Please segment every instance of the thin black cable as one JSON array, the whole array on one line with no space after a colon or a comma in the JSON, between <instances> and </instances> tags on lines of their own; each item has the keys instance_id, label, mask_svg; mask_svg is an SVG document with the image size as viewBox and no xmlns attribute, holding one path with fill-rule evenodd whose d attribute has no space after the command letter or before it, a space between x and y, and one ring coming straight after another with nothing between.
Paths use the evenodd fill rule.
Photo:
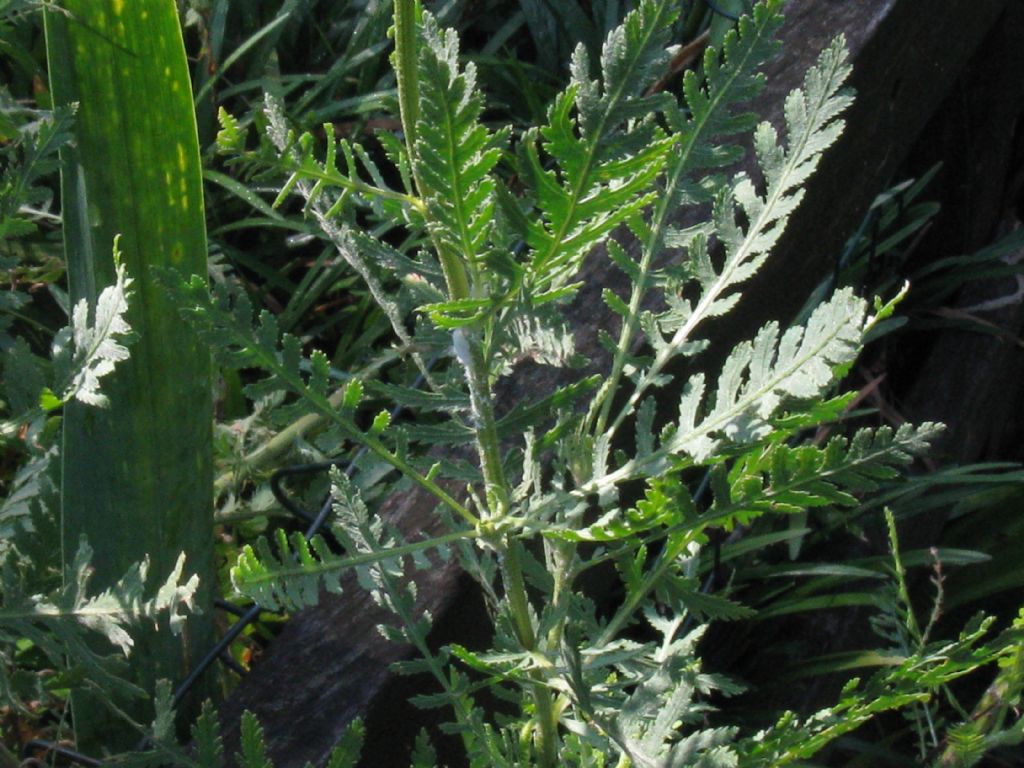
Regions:
<instances>
[{"instance_id":1,"label":"thin black cable","mask_svg":"<svg viewBox=\"0 0 1024 768\"><path fill-rule=\"evenodd\" d=\"M245 610L221 598L214 598L214 607L237 616L243 615Z\"/></svg>"},{"instance_id":2,"label":"thin black cable","mask_svg":"<svg viewBox=\"0 0 1024 768\"><path fill-rule=\"evenodd\" d=\"M273 474L270 481L272 492L279 503L298 518L309 523L304 535L308 539L319 533L333 508L333 498L329 492L315 516L295 503L285 492L280 482L285 477L318 472L347 463L343 458L329 461L280 468ZM228 630L176 689L173 698L173 703L176 707L202 675L218 658L248 625L255 621L265 609L254 603ZM358 462L369 450L363 445L345 467L344 472L350 478L354 473ZM425 381L424 373L420 373L413 382L412 388L419 388ZM393 420L404 411L404 406L396 405L390 413ZM427 364L427 370L431 369L440 358L438 354Z\"/></svg>"},{"instance_id":3,"label":"thin black cable","mask_svg":"<svg viewBox=\"0 0 1024 768\"><path fill-rule=\"evenodd\" d=\"M704 0L705 3L712 12L722 17L737 23L740 17L720 7L715 0Z\"/></svg>"},{"instance_id":4,"label":"thin black cable","mask_svg":"<svg viewBox=\"0 0 1024 768\"><path fill-rule=\"evenodd\" d=\"M101 761L52 741L41 739L33 739L25 744L22 750L22 759L26 761L32 759L32 753L36 750L42 750L64 758L74 763L85 766L96 767L104 765Z\"/></svg>"},{"instance_id":5,"label":"thin black cable","mask_svg":"<svg viewBox=\"0 0 1024 768\"><path fill-rule=\"evenodd\" d=\"M218 658L221 663L240 677L245 677L248 673L244 666L233 658L228 651L224 651Z\"/></svg>"}]
</instances>

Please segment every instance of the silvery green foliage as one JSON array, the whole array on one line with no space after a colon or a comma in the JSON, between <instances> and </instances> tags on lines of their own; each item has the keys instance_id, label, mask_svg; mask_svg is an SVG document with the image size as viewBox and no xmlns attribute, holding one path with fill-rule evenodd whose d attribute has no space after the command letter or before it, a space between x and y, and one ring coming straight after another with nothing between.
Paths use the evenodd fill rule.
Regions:
<instances>
[{"instance_id":1,"label":"silvery green foliage","mask_svg":"<svg viewBox=\"0 0 1024 768\"><path fill-rule=\"evenodd\" d=\"M827 394L855 359L866 331L892 310L840 290L793 328L770 323L730 353L721 371L692 374L669 399L675 364L707 346L701 324L736 307L743 285L768 258L800 200L803 184L843 127L838 117L851 98L841 87L849 71L842 40L831 45L786 102L783 137L741 110L764 82L757 70L775 50L781 1L763 0L683 82L681 97L647 90L661 71L678 2L643 0L607 38L596 62L579 46L571 62L571 83L551 104L545 124L515 136L482 123L485 105L472 65L460 66L457 37L424 12L412 42L418 51L417 78L415 122L406 126L408 142L380 137L394 170L385 174L358 144L333 138L319 160L312 136L290 133L280 104L268 103L270 134L288 178L279 200L293 192L378 295L390 274L403 288L381 299L402 344L448 352L451 365L428 380L428 391L352 381L332 403L326 358L316 351L304 361L298 341L281 336L266 312L255 326L245 298L206 294L203 281L169 281L194 323L229 364L269 373L253 392L287 391L295 409L316 410L398 473L436 496L449 530L435 539L404 537L373 516L354 482L336 473L334 535L345 551L295 535L245 548L231 575L236 588L268 607L299 608L315 602L321 590L340 591L348 571L397 622L380 630L421 653L399 671L429 674L440 689L415 698L419 706L448 708L472 766L568 765L729 766L741 765L737 731L706 726L710 695L733 695L739 686L702 668L697 645L709 622L740 619L752 612L723 593L705 593L699 579L709 532L814 507L848 507L925 450L937 427L865 430L818 447L795 441L798 431L838 417L849 400ZM496 414L492 386L524 359L543 366L570 366L578 359L570 330L558 321L559 310L577 294L580 266L600 245L628 281L603 297L622 322L618 337L603 333L611 368L598 378L579 376L535 401ZM430 617L417 614L412 575L453 550L478 582L494 618L493 647L481 651L454 644L434 653L425 642ZM622 584L622 601L601 613L579 582L588 569L612 563ZM360 209L403 223L416 247L406 255L356 229ZM361 410L366 389L429 417L401 428ZM730 141L752 128L759 179L722 172L743 153ZM480 465L424 458L426 444L475 445ZM476 690L484 683L519 715L494 719L476 701ZM709 204L709 221L682 231L672 224L679 207ZM711 503L698 499L687 481L694 467L708 471ZM395 316L396 307L413 299L421 323L413 334ZM469 491L455 499L433 483L443 478ZM644 489L634 504L619 499L626 482ZM430 765L430 744L421 739L414 764ZM806 723L807 732L829 741L827 726ZM237 125L226 119L226 134L239 146ZM625 225L633 235L628 245L615 240ZM632 442L617 433L629 425Z\"/></svg>"},{"instance_id":2,"label":"silvery green foliage","mask_svg":"<svg viewBox=\"0 0 1024 768\"><path fill-rule=\"evenodd\" d=\"M54 359L60 379L60 400L63 405L75 399L88 405L104 407L109 403L107 396L100 392L100 379L114 371L116 364L128 358L128 350L123 342L132 333L126 318L128 306L128 291L132 281L127 277L125 267L119 260L115 242L115 283L103 289L97 299L95 308L90 308L86 300L82 299L73 306L70 327L58 334L54 341Z\"/></svg>"},{"instance_id":3,"label":"silvery green foliage","mask_svg":"<svg viewBox=\"0 0 1024 768\"><path fill-rule=\"evenodd\" d=\"M119 363L127 359L133 335L126 316L132 280L128 277L115 241L113 249L115 268L115 283L103 289L93 307L83 298L72 309L70 323L55 334L52 345L50 362L36 356L22 339L14 339L9 353L4 356L3 371L5 394L9 411L0 422L0 439L10 439L24 424L30 424L33 431L40 429L40 418L74 400L90 406L105 407L109 400L101 390L102 379L110 375Z\"/></svg>"},{"instance_id":4,"label":"silvery green foliage","mask_svg":"<svg viewBox=\"0 0 1024 768\"><path fill-rule=\"evenodd\" d=\"M193 610L193 598L198 585L198 575L183 580L184 556L180 557L174 571L153 591L147 561L136 565L112 586L96 594L89 591L91 549L83 538L62 587L50 593L39 593L24 579L24 569L15 553L8 553L2 564L3 595L0 616L0 690L6 701L18 701L9 683L9 671L13 666L12 649L20 638L28 638L59 668L68 663L83 670L91 684L137 696L143 695L142 691L120 677L121 666L110 650L126 657L132 650L131 628L144 621L154 622L166 614L171 632L179 632L184 618L183 610ZM95 644L95 636L103 637L108 645L106 652Z\"/></svg>"},{"instance_id":5,"label":"silvery green foliage","mask_svg":"<svg viewBox=\"0 0 1024 768\"><path fill-rule=\"evenodd\" d=\"M132 280L127 275L115 242L114 250L115 282L101 291L93 309L86 299L81 299L72 309L70 324L56 333L52 343L52 382L47 382L48 366L34 356L23 341L16 339L10 356L4 362L4 376L8 400L15 412L2 422L3 435L8 436L16 426L36 418L40 413L53 411L74 400L95 407L105 407L109 401L101 389L101 379L112 373L118 363L128 359L132 332L126 317Z\"/></svg>"},{"instance_id":6,"label":"silvery green foliage","mask_svg":"<svg viewBox=\"0 0 1024 768\"><path fill-rule=\"evenodd\" d=\"M69 668L95 687L141 697L145 693L123 678L123 658L133 650L132 629L143 622L165 621L171 632L179 632L198 585L198 576L184 577L184 555L163 582L153 585L148 561L139 562L110 587L97 593L89 592L92 550L84 538L78 545L72 567L62 577L54 553L59 553L57 447L36 440L47 427L48 415L73 400L95 407L104 407L109 401L101 389L103 381L127 356L132 333L126 318L131 282L114 243L115 283L102 291L92 309L84 299L73 307L70 324L54 336L51 365L35 357L23 341L15 340L12 352L3 362L10 412L1 424L4 438L26 425L29 429L23 445L33 454L17 473L0 505L0 570L3 576L0 603L0 693L4 701L20 707L19 692L11 684L16 642L28 639L51 660L54 669ZM68 115L41 135L58 142L52 131L67 128Z\"/></svg>"}]
</instances>

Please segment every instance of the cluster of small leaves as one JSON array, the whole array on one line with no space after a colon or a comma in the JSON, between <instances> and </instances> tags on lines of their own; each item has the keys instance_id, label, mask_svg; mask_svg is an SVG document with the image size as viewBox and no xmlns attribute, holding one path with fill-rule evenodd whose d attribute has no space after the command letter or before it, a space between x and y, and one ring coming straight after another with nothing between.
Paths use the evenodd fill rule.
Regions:
<instances>
[{"instance_id":1,"label":"cluster of small leaves","mask_svg":"<svg viewBox=\"0 0 1024 768\"><path fill-rule=\"evenodd\" d=\"M218 714L210 701L204 702L201 714L191 726L191 735L194 749L183 747L177 740L171 688L167 681L159 681L154 699L156 715L146 737L148 749L117 756L115 764L129 768L155 768L172 765L182 768L224 768L229 765L245 768L274 768L268 753L263 729L255 716L249 710L243 713L239 726L239 750L230 762L225 758ZM346 727L325 764L325 768L354 768L360 758L365 732L361 721L355 720ZM312 768L312 764L307 762L304 768Z\"/></svg>"},{"instance_id":2,"label":"cluster of small leaves","mask_svg":"<svg viewBox=\"0 0 1024 768\"><path fill-rule=\"evenodd\" d=\"M287 123L281 103L268 94L266 102L267 135L279 156L276 162L290 174L276 201L280 203L294 190L305 200L305 208L313 217L324 236L367 286L374 300L387 317L396 336L403 345L412 347L412 339L404 323L403 305L407 303L384 288L382 271L413 282L425 289L440 283L440 273L435 262L426 258L414 261L379 239L370 237L337 219L345 211L351 219L351 209L370 208L378 217L409 223L415 227L419 223L409 196L390 187L370 154L358 142L336 141L333 127L325 127L327 153L323 161L316 160L314 138L309 132L296 136ZM383 140L392 157L401 158L401 147L393 136L391 142ZM423 372L425 367L418 351L411 354ZM338 168L339 149L345 163L345 171ZM231 123L224 123L226 131Z\"/></svg>"},{"instance_id":3,"label":"cluster of small leaves","mask_svg":"<svg viewBox=\"0 0 1024 768\"><path fill-rule=\"evenodd\" d=\"M180 557L173 571L150 597L148 561L137 564L112 586L96 594L89 594L91 548L83 539L79 545L73 565L65 576L64 585L52 594L36 593L32 583L26 583L24 571L15 555L8 553L2 564L2 605L0 609L0 686L5 700L18 701L9 683L9 670L13 668L12 650L19 639L27 638L59 668L69 662L82 671L91 684L140 696L142 692L120 677L117 659L94 648L92 636L99 635L126 657L134 644L128 630L142 621L156 621L161 614L167 614L171 631L178 632L184 619L183 610L194 610L193 597L198 586L198 576L183 580L184 556Z\"/></svg>"},{"instance_id":4,"label":"cluster of small leaves","mask_svg":"<svg viewBox=\"0 0 1024 768\"><path fill-rule=\"evenodd\" d=\"M639 325L652 344L664 343L662 333L678 326L679 312L693 312L691 307L677 298L683 284L696 274L691 267L667 266L659 270L658 256L668 240L678 245L683 233L669 223L679 206L712 202L716 192L726 194L727 182L712 175L716 169L731 164L742 156L741 148L726 142L753 127L757 116L737 111L761 91L765 79L757 70L777 49L778 43L773 36L781 24L780 4L770 2L756 5L751 16L743 16L734 30L725 35L720 52L709 48L702 62L702 72L686 71L683 80L684 104L669 101L663 105L666 120L678 141L666 162L663 186L648 220L631 219L629 223L643 246L641 255L635 262L613 238L607 245L611 261L629 278L631 288L628 302L608 288L602 294L610 309L624 318L619 343L602 331L604 344L616 354L615 369L627 363L636 370L647 366L631 354L631 337ZM652 286L663 286L669 309L659 314L640 308L642 299ZM702 342L675 343L673 354L690 354L704 347ZM651 383L663 383L656 376Z\"/></svg>"},{"instance_id":5,"label":"cluster of small leaves","mask_svg":"<svg viewBox=\"0 0 1024 768\"><path fill-rule=\"evenodd\" d=\"M652 607L645 611L646 622L661 636L661 642L645 643L619 641L600 652L566 654L565 684L575 706L575 716L568 715L566 726L597 754L610 755L618 752L630 759L631 764L648 768L681 765L718 766L736 764L732 745L736 736L736 728L696 728L713 709L701 698L714 694L731 696L743 689L724 677L703 671L697 649L708 625L685 632L685 615L662 616ZM681 731L688 727L693 729L689 734Z\"/></svg>"},{"instance_id":6,"label":"cluster of small leaves","mask_svg":"<svg viewBox=\"0 0 1024 768\"><path fill-rule=\"evenodd\" d=\"M904 424L895 431L888 427L858 430L851 440L841 436L833 437L825 446L770 444L763 451L746 453L728 472L713 472L711 486L715 501L708 512L713 519L727 519L734 516L747 520L754 514L772 513L791 514L819 507L853 508L859 503L858 494L868 493L899 477L899 470L924 455L943 429L940 424L926 423L919 426Z\"/></svg>"},{"instance_id":7,"label":"cluster of small leaves","mask_svg":"<svg viewBox=\"0 0 1024 768\"><path fill-rule=\"evenodd\" d=\"M115 242L114 253L116 282L102 290L93 308L86 299L82 299L73 307L70 324L54 335L50 361L43 361L34 354L24 340L17 338L3 364L7 404L13 411L0 424L0 435L10 437L22 426L75 400L91 406L106 407L109 399L100 391L101 379L111 374L118 363L128 358L128 344L134 339L126 318L131 282L122 263Z\"/></svg>"},{"instance_id":8,"label":"cluster of small leaves","mask_svg":"<svg viewBox=\"0 0 1024 768\"><path fill-rule=\"evenodd\" d=\"M664 165L673 140L665 135L653 118L670 101L665 94L646 94L646 85L656 78L667 57L668 32L679 11L676 5L645 1L605 40L601 57L601 80L593 80L585 47L577 46L571 65L571 86L556 97L548 112L548 124L524 136L520 146L520 168L531 189L537 214L515 218L529 247L525 281L535 302L572 295L563 289L575 277L584 257L622 223L633 219L656 196L651 184ZM541 151L555 163L555 170L546 170Z\"/></svg>"},{"instance_id":9,"label":"cluster of small leaves","mask_svg":"<svg viewBox=\"0 0 1024 768\"><path fill-rule=\"evenodd\" d=\"M1024 610L1017 615L1011 631L1018 633L1018 638L998 661L999 669L994 679L980 699L967 719L949 729L946 736L946 746L938 763L941 768L968 768L979 763L989 751L1002 747L1017 747L1024 742L1024 719L1020 715L1020 705L1024 689L1024 644L1019 638L1024 629Z\"/></svg>"},{"instance_id":10,"label":"cluster of small leaves","mask_svg":"<svg viewBox=\"0 0 1024 768\"><path fill-rule=\"evenodd\" d=\"M51 214L53 190L40 184L41 180L54 178L58 164L58 150L71 139L72 111L64 107L51 112L34 110L14 104L5 89L0 89L0 135L3 139L2 160L3 169L0 173L0 241L29 235L37 231L37 220Z\"/></svg>"},{"instance_id":11,"label":"cluster of small leaves","mask_svg":"<svg viewBox=\"0 0 1024 768\"><path fill-rule=\"evenodd\" d=\"M665 226L663 236L666 247L684 249L683 270L675 270L666 282L667 311L657 314L640 311L636 295L628 308L620 301L611 301L621 314L625 310L626 325L639 324L656 355L649 363L633 360L635 387L628 406L620 412L616 425L628 415L649 387L665 385L670 379L663 370L669 361L681 355L691 355L707 345L694 337L694 330L705 320L731 311L740 297L733 289L750 278L763 265L803 195L800 187L817 165L824 150L838 138L844 123L836 118L850 104L850 96L841 89L849 72L843 40L838 38L822 55L817 65L808 70L804 90L794 90L787 99L785 112L788 146L780 145L774 128L768 123L759 124L754 137L755 152L767 187L761 195L751 180L742 174L714 189L711 221L681 231ZM715 266L709 247L713 238L725 252L721 267ZM620 360L628 357L630 339L622 339L616 351ZM696 281L699 290L696 300L686 299L684 289ZM658 242L659 231L648 230L648 240ZM851 297L847 297L848 311L855 315ZM747 226L741 226L737 211L742 213Z\"/></svg>"},{"instance_id":12,"label":"cluster of small leaves","mask_svg":"<svg viewBox=\"0 0 1024 768\"><path fill-rule=\"evenodd\" d=\"M838 737L853 731L880 713L928 703L943 687L986 666L1013 660L1019 653L1022 627L1020 621L987 642L994 620L977 617L968 624L955 639L931 642L909 656L896 667L879 672L863 684L856 677L846 684L837 704L806 718L800 718L793 713L786 713L775 726L742 743L742 766L776 766L796 764L813 756ZM951 761L942 765L958 765Z\"/></svg>"},{"instance_id":13,"label":"cluster of small leaves","mask_svg":"<svg viewBox=\"0 0 1024 768\"><path fill-rule=\"evenodd\" d=\"M714 391L714 405L704 410L705 382L703 374L697 374L688 381L680 401L678 420L661 437L661 444L656 446L649 429L654 418L653 401L649 399L641 406L637 421L637 453L632 465L617 469L618 477L642 469L645 473L656 474L644 464L659 464L668 456L682 455L701 465L726 445L740 446L756 442L774 431L770 422L784 404L808 402L822 395L835 380L835 370L849 365L856 357L864 330L864 301L844 289L817 307L806 325L792 328L780 337L778 324L768 323L752 341L738 344L726 360Z\"/></svg>"}]
</instances>

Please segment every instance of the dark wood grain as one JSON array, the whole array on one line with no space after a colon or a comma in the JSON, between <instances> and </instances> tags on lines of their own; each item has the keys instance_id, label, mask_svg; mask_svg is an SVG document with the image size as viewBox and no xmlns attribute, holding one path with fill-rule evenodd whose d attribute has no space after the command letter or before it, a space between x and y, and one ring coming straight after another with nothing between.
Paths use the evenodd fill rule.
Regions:
<instances>
[{"instance_id":1,"label":"dark wood grain","mask_svg":"<svg viewBox=\"0 0 1024 768\"><path fill-rule=\"evenodd\" d=\"M844 33L854 58L857 102L848 115L845 135L822 164L774 257L751 284L738 311L713 328L716 347L727 351L736 340L749 336L769 318L789 319L828 271L837 253L863 216L871 200L885 186L1006 3L997 1L938 0L924 5L917 0L793 0L787 4L783 55L769 66L769 88L753 107L768 119L778 124L783 100L835 34ZM374 627L388 619L351 583L342 597L326 596L319 606L294 616L264 658L221 708L230 746L237 740L237 719L245 708L255 712L265 727L271 756L281 765L322 764L346 724L357 715L388 710L396 687L387 665L408 655L410 649L384 642ZM601 367L602 355L596 343L597 329L614 325L599 297L602 287L619 277L606 269L606 260L596 253L585 269L586 288L568 314L577 335L577 346ZM454 567L442 566L419 575L419 602L445 625L452 608L463 608L467 599ZM431 500L414 491L389 501L382 512L409 533L438 531ZM534 399L549 388L557 374L537 368L513 378L501 392L504 404ZM388 719L370 735L376 745L409 743L418 726L405 716ZM367 766L408 765L379 756ZM704 360L714 370L715 357Z\"/></svg>"}]
</instances>

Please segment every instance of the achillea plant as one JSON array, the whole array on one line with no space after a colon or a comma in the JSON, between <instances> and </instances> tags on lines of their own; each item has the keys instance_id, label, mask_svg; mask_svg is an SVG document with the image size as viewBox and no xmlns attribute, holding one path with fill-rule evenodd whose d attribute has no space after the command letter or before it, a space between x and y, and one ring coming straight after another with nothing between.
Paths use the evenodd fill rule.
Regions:
<instances>
[{"instance_id":1,"label":"achillea plant","mask_svg":"<svg viewBox=\"0 0 1024 768\"><path fill-rule=\"evenodd\" d=\"M396 0L394 40L403 136L378 136L393 167L385 170L361 145L327 134L326 147L289 129L281 103L268 96L265 116L276 167L289 174L278 201L293 194L368 286L391 321L399 346L427 379L426 391L352 380L335 397L327 356L315 351L304 360L299 339L280 334L273 317L226 290L209 295L204 279L170 280L187 315L227 365L266 371L249 396L284 395L286 417L313 411L391 470L389 482L417 485L433 496L449 530L434 538L407 539L372 514L359 487L372 481L333 473L334 535L345 551L333 553L323 540L284 536L246 548L232 572L234 587L263 605L292 610L315 603L321 590L337 591L347 570L397 619L383 634L414 645L421 657L402 671L430 676L435 690L416 699L423 707L446 707L472 766L681 766L775 765L806 757L879 711L905 705L963 670L932 658L928 685L914 688L907 670L877 679L860 694L852 686L837 707L803 722L787 715L776 729L743 739L734 728L706 725L710 695L735 693L739 686L702 668L697 645L709 622L744 617L748 610L722 596L703 593L695 575L710 531L825 505L845 507L926 449L938 426L867 430L818 446L795 443L796 432L838 415L850 400L828 394L858 353L864 334L894 309L840 290L814 310L805 324L785 329L772 322L730 353L721 371L692 375L674 403L660 398L678 367L706 347L705 321L734 309L746 282L769 257L822 154L841 132L848 67L842 39L829 46L786 102L784 136L741 111L763 82L757 68L774 52L782 0L763 0L683 82L680 94L648 92L661 73L678 2L643 0L606 39L599 62L576 49L570 85L551 104L545 124L519 134L487 127L472 65L460 66L458 37L411 0ZM559 312L578 293L580 265L600 246L628 289L603 295L622 323L602 335L611 363L601 378L579 377L498 419L494 386L523 357L563 367L574 357L573 339ZM452 644L436 653L427 644L430 616L417 615L407 573L430 564L429 556L456 557L478 581L494 618L493 646L483 651ZM611 562L620 574L623 595L610 614L601 613L580 585L589 570ZM366 389L430 417L412 429L361 412ZM402 223L416 247L400 251L358 227L366 214ZM741 155L730 139L752 128L760 179L721 173ZM427 445L469 443L476 447L474 467L434 461ZM513 703L517 716L493 716L476 701L482 686ZM682 230L672 224L680 206L707 206L708 221ZM699 502L687 482L696 469L709 472L711 499ZM244 140L238 122L223 114L222 146L238 149ZM433 765L432 750L423 738L413 764ZM427 370L426 360L441 354L448 369ZM403 307L415 307L416 330L407 327ZM625 496L624 484L645 488L637 501ZM968 632L957 647L968 648L982 637ZM623 235L640 244L627 252Z\"/></svg>"}]
</instances>

